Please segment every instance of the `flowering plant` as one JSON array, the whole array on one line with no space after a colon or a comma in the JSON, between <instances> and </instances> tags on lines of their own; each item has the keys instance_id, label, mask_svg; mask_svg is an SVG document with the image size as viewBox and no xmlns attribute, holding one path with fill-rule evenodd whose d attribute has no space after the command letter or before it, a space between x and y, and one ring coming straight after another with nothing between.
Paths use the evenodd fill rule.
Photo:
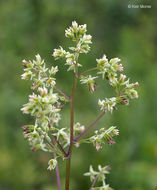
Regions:
<instances>
[{"instance_id":1,"label":"flowering plant","mask_svg":"<svg viewBox=\"0 0 157 190\"><path fill-rule=\"evenodd\" d=\"M29 114L34 117L35 123L31 125L24 125L23 127L24 137L28 140L33 151L40 150L53 154L52 159L48 161L48 170L56 169L58 189L61 190L58 165L58 159L61 158L66 161L66 175L65 190L69 190L70 170L70 164L73 147L77 147L83 143L92 143L97 150L101 149L105 143L111 144L115 143L114 137L120 133L116 126L112 126L107 129L103 128L96 130L92 136L84 137L84 136L102 117L107 112L113 112L120 105L128 105L130 99L138 98L138 94L134 87L138 86L138 82L130 83L130 79L126 79L126 74L118 74L124 70L119 58L107 59L106 55L99 59L95 59L97 63L96 67L92 68L80 73L78 68L83 66L79 62L79 55L83 53L86 54L90 51L90 46L92 38L91 35L86 34L87 30L86 24L82 25L78 25L75 21L72 22L72 26L65 30L65 36L73 41L75 45L74 47L69 47L69 51L64 50L61 46L58 49L54 49L53 56L56 60L61 58L65 60L65 63L68 67L68 71L73 71L73 85L71 97L69 97L56 86L56 80L55 76L58 71L58 66L55 67L47 68L44 60L39 55L36 55L36 59L32 61L23 60L24 72L21 76L22 79L27 80L31 80L32 82L31 88L33 91L32 95L29 95L29 102L23 105L22 112L26 114ZM86 85L92 94L96 89L96 79L102 75L102 80L106 79L113 88L114 88L116 95L110 98L98 99L98 105L102 111L101 115L88 127L86 127L78 122L74 123L74 100L77 81L80 81L81 84ZM85 176L89 176L92 183L91 190L111 190L110 186L105 183L105 174L109 174L109 166L101 167L99 164L98 171L94 171L92 166L90 166L90 171L84 174ZM70 113L70 128L61 128L59 122L61 119L61 111L66 103L71 104ZM97 71L96 76L86 75L87 73L93 71ZM102 185L98 187L94 187L97 180L102 182Z\"/></svg>"}]
</instances>

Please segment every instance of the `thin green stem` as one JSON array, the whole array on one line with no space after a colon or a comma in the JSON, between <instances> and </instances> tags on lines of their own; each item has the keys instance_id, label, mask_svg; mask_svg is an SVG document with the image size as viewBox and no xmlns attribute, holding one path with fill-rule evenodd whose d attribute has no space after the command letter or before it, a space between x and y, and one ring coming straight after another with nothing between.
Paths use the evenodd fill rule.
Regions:
<instances>
[{"instance_id":1,"label":"thin green stem","mask_svg":"<svg viewBox=\"0 0 157 190\"><path fill-rule=\"evenodd\" d=\"M69 181L70 177L70 171L71 161L71 157L69 157L66 161L66 179L65 186L65 190L69 190L69 185L70 179Z\"/></svg>"}]
</instances>

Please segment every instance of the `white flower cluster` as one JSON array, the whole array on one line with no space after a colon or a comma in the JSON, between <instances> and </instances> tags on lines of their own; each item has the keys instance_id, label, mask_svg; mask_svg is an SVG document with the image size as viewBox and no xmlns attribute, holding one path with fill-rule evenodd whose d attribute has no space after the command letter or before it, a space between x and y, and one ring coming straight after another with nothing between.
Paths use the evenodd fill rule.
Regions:
<instances>
[{"instance_id":1,"label":"white flower cluster","mask_svg":"<svg viewBox=\"0 0 157 190\"><path fill-rule=\"evenodd\" d=\"M35 125L31 125L25 126L23 128L25 138L27 138L32 148L32 150L38 150L40 149L44 151L51 151L49 152L55 151L55 147L50 146L51 142L50 136L51 134L50 133L52 129L50 128L49 124L50 122L52 127L57 126L59 121L61 118L59 105L61 104L59 95L58 94L53 92L53 87L55 83L55 79L54 76L57 72L58 71L58 67L53 67L52 65L51 69L46 68L45 62L41 59L40 55L36 55L36 60L30 61L28 62L24 60L23 63L25 73L21 75L22 79L28 80L29 79L33 81L33 84L31 88L37 92L35 94L33 91L33 95L29 95L29 101L28 103L23 105L23 109L22 107L21 110L24 114L30 114L30 115L35 117Z\"/></svg>"},{"instance_id":2,"label":"white flower cluster","mask_svg":"<svg viewBox=\"0 0 157 190\"><path fill-rule=\"evenodd\" d=\"M54 128L53 136L56 136L57 140L60 140L62 143L64 148L66 148L70 143L70 132L68 128L64 128L58 129L59 128ZM78 122L74 124L74 136L77 136L78 135L85 130L85 126L80 124L79 122ZM75 146L78 147L79 145L79 143L75 143Z\"/></svg>"},{"instance_id":3,"label":"white flower cluster","mask_svg":"<svg viewBox=\"0 0 157 190\"><path fill-rule=\"evenodd\" d=\"M110 98L105 98L105 100L100 100L99 99L98 104L101 110L107 110L111 112L111 114L114 108L115 110L116 102L116 98L114 97Z\"/></svg>"},{"instance_id":4,"label":"white flower cluster","mask_svg":"<svg viewBox=\"0 0 157 190\"><path fill-rule=\"evenodd\" d=\"M75 20L73 23L72 21L72 26L66 30L65 31L65 36L71 39L76 42L76 46L74 47L69 47L69 48L72 52L65 51L60 45L59 49L54 49L53 55L56 60L62 58L66 59L66 61L67 62L64 64L69 66L68 71L70 70L74 70L74 72L76 72L76 68L82 66L82 65L78 63L78 58L80 53L88 53L90 49L90 48L89 44L93 43L91 41L92 38L91 35L87 35L86 32L87 32L86 25L78 25Z\"/></svg>"},{"instance_id":5,"label":"white flower cluster","mask_svg":"<svg viewBox=\"0 0 157 190\"><path fill-rule=\"evenodd\" d=\"M87 140L86 142L92 142L94 146L95 146L97 150L101 149L103 144L105 144L105 142L106 142L111 145L115 143L114 139L112 138L115 136L119 135L119 130L115 128L117 127L115 126L114 126L110 127L110 128L106 130L107 129L102 128L99 130L95 131L95 135L94 135Z\"/></svg>"},{"instance_id":6,"label":"white flower cluster","mask_svg":"<svg viewBox=\"0 0 157 190\"><path fill-rule=\"evenodd\" d=\"M89 176L92 183L93 181L94 183L95 178L96 179L100 182L102 182L102 186L98 187L94 187L91 189L96 190L114 190L107 184L106 183L106 174L109 174L109 170L112 169L108 166L102 167L100 164L98 167L98 171L94 171L93 167L90 165L89 172L85 173L84 176Z\"/></svg>"},{"instance_id":7,"label":"white flower cluster","mask_svg":"<svg viewBox=\"0 0 157 190\"><path fill-rule=\"evenodd\" d=\"M79 39L83 37L83 36L87 31L87 26L86 24L82 25L77 25L79 24L75 21L72 22L72 26L71 26L67 29L65 31L65 36L68 38L72 39L73 41L77 41Z\"/></svg>"},{"instance_id":8,"label":"white flower cluster","mask_svg":"<svg viewBox=\"0 0 157 190\"><path fill-rule=\"evenodd\" d=\"M57 66L55 67L52 66L50 70L47 68L46 67L44 60L42 60L39 54L37 55L36 56L36 60L30 61L23 60L24 72L21 76L22 79L25 80L32 80L33 82L31 89L35 90L39 87L48 87L52 86L56 84L54 76L58 71L58 67Z\"/></svg>"},{"instance_id":9,"label":"white flower cluster","mask_svg":"<svg viewBox=\"0 0 157 190\"><path fill-rule=\"evenodd\" d=\"M114 87L116 91L118 97L106 98L104 100L100 100L99 98L98 104L101 110L110 111L112 114L113 109L115 109L117 104L121 104L128 105L129 103L129 99L131 99L138 98L138 94L134 87L138 86L138 82L129 84L129 79L126 80L126 75L122 74L121 73L119 77L117 73L123 71L123 67L122 64L119 64L120 60L119 58L114 58L109 61L108 60L106 57L106 55L104 55L101 59L97 59L97 69L99 70L98 74L102 74L103 78L105 77L108 81L109 80L110 85Z\"/></svg>"},{"instance_id":10,"label":"white flower cluster","mask_svg":"<svg viewBox=\"0 0 157 190\"><path fill-rule=\"evenodd\" d=\"M85 130L85 126L80 124L79 122L78 122L74 124L74 135L78 135L84 131Z\"/></svg>"},{"instance_id":11,"label":"white flower cluster","mask_svg":"<svg viewBox=\"0 0 157 190\"><path fill-rule=\"evenodd\" d=\"M105 78L109 80L111 85L114 86L114 85L117 80L117 72L119 72L123 71L123 67L122 64L119 64L120 60L119 58L114 58L109 61L108 60L106 57L106 55L105 55L100 59L96 59L97 63L98 63L97 66L98 70L101 70L98 73L98 74L102 74L103 78L104 78L105 75Z\"/></svg>"},{"instance_id":12,"label":"white flower cluster","mask_svg":"<svg viewBox=\"0 0 157 190\"><path fill-rule=\"evenodd\" d=\"M27 140L28 139L30 146L31 144L32 150L32 151L41 150L46 151L44 152L50 151L51 153L51 149L48 149L50 148L46 145L45 141L45 138L49 138L46 133L42 128L37 126L38 125L33 126L35 125L26 125L24 126L23 127L24 136Z\"/></svg>"},{"instance_id":13,"label":"white flower cluster","mask_svg":"<svg viewBox=\"0 0 157 190\"><path fill-rule=\"evenodd\" d=\"M83 84L87 84L88 86L89 91L92 92L96 90L96 84L94 79L99 78L97 77L93 77L90 75L86 76L81 76L81 78L80 82Z\"/></svg>"},{"instance_id":14,"label":"white flower cluster","mask_svg":"<svg viewBox=\"0 0 157 190\"><path fill-rule=\"evenodd\" d=\"M58 71L58 66L52 66L49 70L46 66L45 62L41 59L40 54L36 55L36 59L32 61L23 60L24 72L21 76L22 79L27 80L31 80L32 84L31 88L34 92L29 97L28 103L24 104L21 110L24 114L29 114L35 118L35 125L27 125L23 126L24 137L28 139L29 143L34 151L41 150L56 153L56 156L48 162L48 169L51 170L55 168L57 164L57 158L60 157L64 159L71 157L72 145L78 147L80 143L92 143L98 151L106 142L111 145L115 143L113 137L119 135L119 131L114 125L108 129L101 128L100 130L95 131L94 135L89 137L81 138L87 131L92 128L107 110L112 113L118 104L129 105L129 99L138 98L138 94L135 88L138 84L138 82L134 83L129 83L129 81L124 74L117 74L124 70L119 58L115 58L108 60L105 55L100 59L96 59L97 63L97 67L92 68L80 73L79 72L78 67L82 66L78 60L80 53L89 53L92 36L87 34L87 28L86 24L82 25L78 25L75 20L73 23L72 21L72 26L65 30L65 36L75 42L75 47L69 47L69 51L64 50L61 46L58 49L54 49L53 55L56 60L62 58L64 58L68 67L68 71L73 70L75 74L74 86L71 97L69 97L56 87L56 80L55 76ZM111 98L106 98L103 100L99 99L98 104L103 113L86 129L84 125L82 125L78 122L71 125L71 129L65 127L63 128L57 126L61 118L60 112L63 106L63 102L71 102L71 121L74 121L73 114L74 110L73 107L74 93L77 79L80 79L81 84L84 84L88 85L89 91L92 92L96 90L96 84L95 80L98 76L85 75L83 74L94 70L98 70L97 74L101 74L102 78L106 78L111 86L113 86L116 92L116 96ZM100 187L93 187L92 190L113 190L105 182L105 174L109 173L109 167L104 167L98 166L98 171L93 170L92 166L90 166L90 171L84 175L89 176L92 182L96 178L104 184ZM64 150L69 145L68 151ZM57 90L61 95L55 93Z\"/></svg>"}]
</instances>

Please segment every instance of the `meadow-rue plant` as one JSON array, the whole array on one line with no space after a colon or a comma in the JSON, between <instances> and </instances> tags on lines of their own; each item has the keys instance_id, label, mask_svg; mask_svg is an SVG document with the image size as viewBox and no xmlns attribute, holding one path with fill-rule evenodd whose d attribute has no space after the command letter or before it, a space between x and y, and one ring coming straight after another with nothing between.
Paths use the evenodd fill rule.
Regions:
<instances>
[{"instance_id":1,"label":"meadow-rue plant","mask_svg":"<svg viewBox=\"0 0 157 190\"><path fill-rule=\"evenodd\" d=\"M52 158L48 162L48 170L56 169L58 189L61 190L61 186L58 165L58 159L66 160L66 171L65 190L69 190L71 159L73 147L79 147L80 144L85 143L92 143L97 151L101 149L105 143L111 145L115 143L114 137L120 134L116 126L112 126L108 128L104 127L97 130L90 136L84 136L98 122L107 111L112 113L120 105L128 105L130 100L131 99L138 98L138 94L135 88L138 84L138 82L130 83L130 79L127 79L126 75L122 74L123 68L119 58L113 58L109 60L104 54L102 58L96 60L97 64L95 67L79 73L79 67L83 67L79 60L79 55L82 53L87 54L90 50L90 46L92 38L91 35L86 34L87 30L87 25L78 25L75 20L73 23L72 21L72 26L65 30L65 36L74 42L74 47L69 47L69 51L64 50L61 46L58 49L54 49L53 56L55 60L59 59L63 59L66 66L68 66L68 71L72 70L74 74L73 77L73 84L71 97L67 96L64 92L59 89L56 84L56 74L58 71L58 66L47 68L44 60L43 60L38 53L33 61L29 61L23 60L24 72L20 77L24 80L28 80L32 81L31 89L34 91L29 97L28 103L24 104L21 110L24 114L29 114L34 117L34 124L28 125L24 125L23 128L24 137L28 140L33 151L42 150L51 154ZM77 85L77 81L84 85L87 85L90 92L96 91L96 79L102 75L102 80L106 79L115 91L114 97L112 97L101 99L98 98L98 106L102 112L98 118L88 127L86 127L78 122L74 123L74 102L75 92ZM85 176L89 176L92 183L90 190L112 190L110 186L106 182L106 174L108 174L110 169L109 166L101 167L99 164L98 171L94 171L93 166L90 166L90 171L84 174ZM68 102L70 105L70 128L60 126L59 122L61 119L61 111ZM101 186L94 188L96 181L102 182ZM95 70L96 72L94 76L85 74Z\"/></svg>"}]
</instances>

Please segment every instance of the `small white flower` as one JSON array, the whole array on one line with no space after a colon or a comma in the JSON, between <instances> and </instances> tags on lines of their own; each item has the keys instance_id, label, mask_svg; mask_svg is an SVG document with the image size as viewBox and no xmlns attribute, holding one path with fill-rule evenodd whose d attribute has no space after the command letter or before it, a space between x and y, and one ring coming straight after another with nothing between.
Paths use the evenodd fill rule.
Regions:
<instances>
[{"instance_id":1,"label":"small white flower","mask_svg":"<svg viewBox=\"0 0 157 190\"><path fill-rule=\"evenodd\" d=\"M48 91L47 88L44 87L44 88L39 87L38 90L41 96L43 96L47 95Z\"/></svg>"},{"instance_id":2,"label":"small white flower","mask_svg":"<svg viewBox=\"0 0 157 190\"><path fill-rule=\"evenodd\" d=\"M111 112L111 114L116 105L116 98L114 97L111 98L107 99L109 98L104 98L106 99L101 101L99 98L98 104L101 110L106 110L107 112L107 110Z\"/></svg>"},{"instance_id":3,"label":"small white flower","mask_svg":"<svg viewBox=\"0 0 157 190\"><path fill-rule=\"evenodd\" d=\"M114 64L120 62L122 60L118 58L113 58L110 60L110 64Z\"/></svg>"},{"instance_id":4,"label":"small white flower","mask_svg":"<svg viewBox=\"0 0 157 190\"><path fill-rule=\"evenodd\" d=\"M83 84L88 84L93 82L94 80L95 79L99 77L92 77L91 75L87 75L89 76L83 77L81 78L80 82Z\"/></svg>"},{"instance_id":5,"label":"small white flower","mask_svg":"<svg viewBox=\"0 0 157 190\"><path fill-rule=\"evenodd\" d=\"M29 107L24 105L24 107L20 109L23 113L27 114L31 113L29 111Z\"/></svg>"},{"instance_id":6,"label":"small white flower","mask_svg":"<svg viewBox=\"0 0 157 190\"><path fill-rule=\"evenodd\" d=\"M35 56L37 61L40 63L41 62L41 58L39 54L38 54Z\"/></svg>"},{"instance_id":7,"label":"small white flower","mask_svg":"<svg viewBox=\"0 0 157 190\"><path fill-rule=\"evenodd\" d=\"M55 159L51 159L50 161L49 159L48 165L49 165L47 169L50 170L52 170L56 168L57 164L57 160Z\"/></svg>"},{"instance_id":8,"label":"small white flower","mask_svg":"<svg viewBox=\"0 0 157 190\"><path fill-rule=\"evenodd\" d=\"M55 75L58 71L58 66L54 67L52 66L50 71L48 72L52 75Z\"/></svg>"},{"instance_id":9,"label":"small white flower","mask_svg":"<svg viewBox=\"0 0 157 190\"><path fill-rule=\"evenodd\" d=\"M26 72L21 75L21 79L26 80L30 78L32 78L32 72L30 71L28 71Z\"/></svg>"},{"instance_id":10,"label":"small white flower","mask_svg":"<svg viewBox=\"0 0 157 190\"><path fill-rule=\"evenodd\" d=\"M78 27L78 25L76 21L73 21L72 24L73 29L76 31Z\"/></svg>"},{"instance_id":11,"label":"small white flower","mask_svg":"<svg viewBox=\"0 0 157 190\"><path fill-rule=\"evenodd\" d=\"M126 75L122 74L120 74L120 76L119 80L123 83L125 81L126 77Z\"/></svg>"},{"instance_id":12,"label":"small white flower","mask_svg":"<svg viewBox=\"0 0 157 190\"><path fill-rule=\"evenodd\" d=\"M122 64L118 64L117 66L117 70L118 72L122 72L123 71L123 67Z\"/></svg>"},{"instance_id":13,"label":"small white flower","mask_svg":"<svg viewBox=\"0 0 157 190\"><path fill-rule=\"evenodd\" d=\"M53 55L55 58L56 59L62 58L65 57L67 52L60 46L59 49L54 49Z\"/></svg>"}]
</instances>

